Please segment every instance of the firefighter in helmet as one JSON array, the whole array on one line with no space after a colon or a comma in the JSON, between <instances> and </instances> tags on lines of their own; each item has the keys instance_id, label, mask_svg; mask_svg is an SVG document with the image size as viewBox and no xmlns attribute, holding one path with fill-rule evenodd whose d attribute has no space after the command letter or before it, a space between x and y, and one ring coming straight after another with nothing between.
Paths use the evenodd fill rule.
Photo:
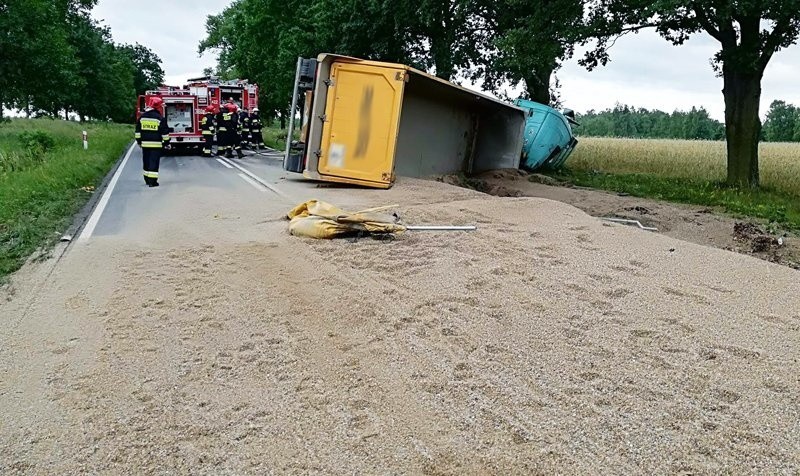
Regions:
<instances>
[{"instance_id":1,"label":"firefighter in helmet","mask_svg":"<svg viewBox=\"0 0 800 476\"><path fill-rule=\"evenodd\" d=\"M242 125L239 114L239 109L236 104L231 102L227 106L232 116L233 126L231 130L231 142L233 150L234 149L239 159L244 157L242 149ZM230 153L231 159L232 157L232 153Z\"/></svg>"},{"instance_id":2,"label":"firefighter in helmet","mask_svg":"<svg viewBox=\"0 0 800 476\"><path fill-rule=\"evenodd\" d=\"M250 126L251 144L256 151L260 147L264 147L263 139L261 129L262 125L261 120L259 114L259 110L257 107L252 109L250 116Z\"/></svg>"},{"instance_id":3,"label":"firefighter in helmet","mask_svg":"<svg viewBox=\"0 0 800 476\"><path fill-rule=\"evenodd\" d=\"M228 102L218 116L218 126L221 133L220 141L225 157L232 158L233 154L233 150L237 150L237 154L240 158L244 156L241 150L241 146L238 142L238 123L237 106L232 102Z\"/></svg>"},{"instance_id":4,"label":"firefighter in helmet","mask_svg":"<svg viewBox=\"0 0 800 476\"><path fill-rule=\"evenodd\" d=\"M239 113L239 126L241 142L242 147L249 148L250 142L250 118L249 114L246 109L242 108Z\"/></svg>"},{"instance_id":5,"label":"firefighter in helmet","mask_svg":"<svg viewBox=\"0 0 800 476\"><path fill-rule=\"evenodd\" d=\"M230 123L230 116L227 111L228 104L224 104L217 112L216 119L217 145L218 143L217 155L222 156L227 156L231 144L229 131Z\"/></svg>"},{"instance_id":6,"label":"firefighter in helmet","mask_svg":"<svg viewBox=\"0 0 800 476\"><path fill-rule=\"evenodd\" d=\"M163 101L161 97L153 96L147 102L145 110L136 122L135 129L135 139L142 149L144 182L150 187L158 187L158 183L160 159L164 149L169 147L170 142L169 129L166 119L162 115L160 110L163 106Z\"/></svg>"},{"instance_id":7,"label":"firefighter in helmet","mask_svg":"<svg viewBox=\"0 0 800 476\"><path fill-rule=\"evenodd\" d=\"M205 113L200 123L200 127L203 139L204 140L202 152L202 157L212 157L212 151L213 139L215 131L215 127L214 123L215 115L214 113L215 109L213 105L210 105L205 108Z\"/></svg>"}]
</instances>

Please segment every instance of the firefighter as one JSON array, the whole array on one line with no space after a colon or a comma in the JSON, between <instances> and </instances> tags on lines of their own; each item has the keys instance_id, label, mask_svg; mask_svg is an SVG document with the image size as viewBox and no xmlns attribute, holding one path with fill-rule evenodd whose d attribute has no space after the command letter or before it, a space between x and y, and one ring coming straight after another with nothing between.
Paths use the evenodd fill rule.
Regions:
<instances>
[{"instance_id":1,"label":"firefighter","mask_svg":"<svg viewBox=\"0 0 800 476\"><path fill-rule=\"evenodd\" d=\"M250 142L250 116L246 109L242 109L239 113L239 127L241 140L241 144L243 148L249 148Z\"/></svg>"},{"instance_id":2,"label":"firefighter","mask_svg":"<svg viewBox=\"0 0 800 476\"><path fill-rule=\"evenodd\" d=\"M238 106L231 101L227 106L231 116L232 123L230 133L232 149L234 149L239 159L244 157L242 149L242 142L241 137L242 129L242 125L239 119ZM232 158L231 146L228 151L229 158Z\"/></svg>"},{"instance_id":3,"label":"firefighter","mask_svg":"<svg viewBox=\"0 0 800 476\"><path fill-rule=\"evenodd\" d=\"M214 121L215 117L214 113L215 109L213 105L208 105L205 110L205 114L201 120L200 127L204 142L202 153L202 157L212 157L212 148L215 129Z\"/></svg>"},{"instance_id":4,"label":"firefighter","mask_svg":"<svg viewBox=\"0 0 800 476\"><path fill-rule=\"evenodd\" d=\"M216 117L216 122L217 142L218 146L217 155L222 156L227 156L230 145L229 127L230 121L230 117L227 113L227 104L221 107L217 112Z\"/></svg>"},{"instance_id":5,"label":"firefighter","mask_svg":"<svg viewBox=\"0 0 800 476\"><path fill-rule=\"evenodd\" d=\"M238 116L236 112L237 107L233 102L228 102L218 116L218 130L221 131L220 138L220 143L223 150L220 155L224 152L225 158L233 158L233 150L235 150L238 146L237 153L241 159L243 155L241 151L241 146L237 144L238 130Z\"/></svg>"},{"instance_id":6,"label":"firefighter","mask_svg":"<svg viewBox=\"0 0 800 476\"><path fill-rule=\"evenodd\" d=\"M136 122L135 129L135 139L142 149L144 182L150 187L158 187L158 174L162 150L169 147L170 142L169 129L166 120L159 111L163 104L162 97L154 96L149 99L145 111Z\"/></svg>"},{"instance_id":7,"label":"firefighter","mask_svg":"<svg viewBox=\"0 0 800 476\"><path fill-rule=\"evenodd\" d=\"M257 107L252 109L250 116L250 126L251 144L256 151L260 147L264 147L263 139L261 129L262 126L261 121L259 114L259 110Z\"/></svg>"}]
</instances>

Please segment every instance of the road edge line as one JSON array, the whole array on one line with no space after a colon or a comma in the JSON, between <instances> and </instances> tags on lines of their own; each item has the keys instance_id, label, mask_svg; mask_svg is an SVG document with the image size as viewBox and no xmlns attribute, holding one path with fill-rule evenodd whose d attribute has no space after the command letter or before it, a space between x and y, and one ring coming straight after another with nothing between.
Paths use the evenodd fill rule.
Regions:
<instances>
[{"instance_id":1,"label":"road edge line","mask_svg":"<svg viewBox=\"0 0 800 476\"><path fill-rule=\"evenodd\" d=\"M102 196L95 207L91 215L85 224L77 241L84 242L88 240L94 231L116 185L123 170L133 151L136 146L135 142L130 145L128 150L104 191Z\"/></svg>"}]
</instances>

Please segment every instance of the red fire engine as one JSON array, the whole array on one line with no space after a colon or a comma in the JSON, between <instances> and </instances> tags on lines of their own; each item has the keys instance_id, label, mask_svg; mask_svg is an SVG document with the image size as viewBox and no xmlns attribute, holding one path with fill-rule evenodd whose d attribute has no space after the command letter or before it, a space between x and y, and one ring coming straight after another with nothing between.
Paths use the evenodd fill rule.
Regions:
<instances>
[{"instance_id":1,"label":"red fire engine","mask_svg":"<svg viewBox=\"0 0 800 476\"><path fill-rule=\"evenodd\" d=\"M166 117L170 132L172 147L201 147L203 140L200 128L200 122L207 106L212 104L218 112L220 105L226 102L230 99L240 107L248 111L258 106L258 86L250 83L246 80L235 80L221 81L214 77L191 78L182 88L171 86L162 86L155 90L148 91L138 97L137 118L144 111L148 97L159 96L163 99L163 108L160 112Z\"/></svg>"}]
</instances>

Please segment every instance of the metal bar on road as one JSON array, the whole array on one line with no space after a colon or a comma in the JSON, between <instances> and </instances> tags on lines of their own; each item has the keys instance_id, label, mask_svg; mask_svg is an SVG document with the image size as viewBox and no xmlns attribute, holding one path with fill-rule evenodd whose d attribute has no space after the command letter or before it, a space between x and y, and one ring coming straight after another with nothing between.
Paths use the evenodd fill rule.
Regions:
<instances>
[{"instance_id":1,"label":"metal bar on road","mask_svg":"<svg viewBox=\"0 0 800 476\"><path fill-rule=\"evenodd\" d=\"M658 231L658 229L654 227L650 227L644 226L641 222L637 220L626 219L612 218L608 218L604 217L600 219L607 221L618 223L628 224L632 224L643 230L650 231Z\"/></svg>"},{"instance_id":2,"label":"metal bar on road","mask_svg":"<svg viewBox=\"0 0 800 476\"><path fill-rule=\"evenodd\" d=\"M406 226L406 229L410 231L476 231L478 227L474 225L462 226L436 225L430 225L426 226Z\"/></svg>"}]
</instances>

